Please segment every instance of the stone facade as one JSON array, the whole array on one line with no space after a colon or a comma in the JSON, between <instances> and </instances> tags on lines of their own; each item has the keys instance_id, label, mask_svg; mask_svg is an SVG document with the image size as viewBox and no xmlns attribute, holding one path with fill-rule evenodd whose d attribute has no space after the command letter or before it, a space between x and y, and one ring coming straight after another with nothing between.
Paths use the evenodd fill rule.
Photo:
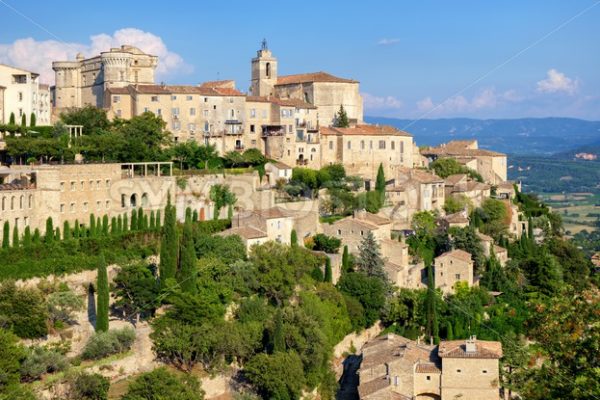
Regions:
<instances>
[{"instance_id":1,"label":"stone facade","mask_svg":"<svg viewBox=\"0 0 600 400\"><path fill-rule=\"evenodd\" d=\"M75 61L56 61L51 64L55 73L54 103L57 113L62 109L90 105L98 107L105 107L105 90L109 88L124 87L134 84L154 84L154 78L155 70L158 64L158 57L144 53L136 47L123 45L119 48L113 48L96 56L86 59L82 54L78 54Z\"/></svg>"},{"instance_id":2,"label":"stone facade","mask_svg":"<svg viewBox=\"0 0 600 400\"><path fill-rule=\"evenodd\" d=\"M469 287L473 286L474 282L474 272L471 254L461 250L457 249L442 254L434 259L435 287L441 289L444 294L454 293L454 287L457 282L466 282Z\"/></svg>"},{"instance_id":3,"label":"stone facade","mask_svg":"<svg viewBox=\"0 0 600 400\"><path fill-rule=\"evenodd\" d=\"M6 65L0 63L0 124L8 124L12 112L15 117L15 121L17 125L21 124L22 116L25 115L27 125L29 126L31 122L31 115L35 113L37 125L50 125L51 108L49 86L39 83L39 74L37 73Z\"/></svg>"},{"instance_id":4,"label":"stone facade","mask_svg":"<svg viewBox=\"0 0 600 400\"><path fill-rule=\"evenodd\" d=\"M499 400L499 359L502 355L501 342L481 341L473 337L467 340L445 341L438 346L429 345L392 334L388 334L369 341L362 347L362 360L358 374L360 382L358 390L360 400L409 399L434 399Z\"/></svg>"}]
</instances>

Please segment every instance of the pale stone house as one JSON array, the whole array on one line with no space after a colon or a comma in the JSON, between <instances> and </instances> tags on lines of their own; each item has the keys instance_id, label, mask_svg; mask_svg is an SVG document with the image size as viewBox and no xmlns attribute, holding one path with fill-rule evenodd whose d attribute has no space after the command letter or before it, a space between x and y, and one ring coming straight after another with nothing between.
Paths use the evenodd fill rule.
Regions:
<instances>
[{"instance_id":1,"label":"pale stone house","mask_svg":"<svg viewBox=\"0 0 600 400\"><path fill-rule=\"evenodd\" d=\"M444 294L450 294L454 292L454 287L457 282L466 282L469 287L473 286L474 282L474 269L471 254L463 250L455 249L442 254L434 259L434 275L435 287L441 289Z\"/></svg>"},{"instance_id":2,"label":"pale stone house","mask_svg":"<svg viewBox=\"0 0 600 400\"><path fill-rule=\"evenodd\" d=\"M272 185L276 184L280 180L289 181L291 178L293 170L291 166L279 161L269 162L265 164L265 170L268 182Z\"/></svg>"},{"instance_id":3,"label":"pale stone house","mask_svg":"<svg viewBox=\"0 0 600 400\"><path fill-rule=\"evenodd\" d=\"M465 211L461 211L453 214L448 214L441 218L442 223L444 223L447 228L464 228L469 226L470 221Z\"/></svg>"},{"instance_id":4,"label":"pale stone house","mask_svg":"<svg viewBox=\"0 0 600 400\"><path fill-rule=\"evenodd\" d=\"M385 241L391 239L391 221L385 217L367 212L364 210L359 210L354 213L354 215L341 219L330 224L322 224L321 228L324 233L329 236L335 237L343 241L343 244L347 246L350 253L357 253L360 244L369 231L371 232L380 245ZM397 242L399 246L402 243Z\"/></svg>"},{"instance_id":5,"label":"pale stone house","mask_svg":"<svg viewBox=\"0 0 600 400\"><path fill-rule=\"evenodd\" d=\"M229 236L236 235L240 237L246 248L246 251L249 252L253 246L263 244L269 241L267 233L259 229L255 228L251 226L240 226L236 227L233 227L221 232L217 233L218 236Z\"/></svg>"},{"instance_id":6,"label":"pale stone house","mask_svg":"<svg viewBox=\"0 0 600 400\"><path fill-rule=\"evenodd\" d=\"M31 122L31 114L36 114L36 125L49 125L51 112L50 94L48 85L41 84L39 80L39 74L16 67L0 64L0 124L6 124L9 122L11 113L14 114L16 124L20 125L24 114L28 126Z\"/></svg>"},{"instance_id":7,"label":"pale stone house","mask_svg":"<svg viewBox=\"0 0 600 400\"><path fill-rule=\"evenodd\" d=\"M463 141L451 141L436 147L429 147L421 150L421 154L432 160L439 158L453 158L460 162L464 165L478 172L483 177L484 181L492 185L497 185L507 180L507 158L506 154L483 149L479 149L477 140L467 140Z\"/></svg>"},{"instance_id":8,"label":"pale stone house","mask_svg":"<svg viewBox=\"0 0 600 400\"><path fill-rule=\"evenodd\" d=\"M501 342L476 340L475 336L467 340L444 341L438 346L429 345L392 334L388 334L376 338L366 343L362 349L362 361L358 373L360 383L358 389L360 400L412 400L459 399L472 400L499 400L499 360L502 356Z\"/></svg>"},{"instance_id":9,"label":"pale stone house","mask_svg":"<svg viewBox=\"0 0 600 400\"><path fill-rule=\"evenodd\" d=\"M484 255L489 258L492 253L493 248L494 255L501 265L505 266L509 259L508 256L508 250L498 245L494 244L494 239L489 236L479 232L476 233L481 241L484 251Z\"/></svg>"},{"instance_id":10,"label":"pale stone house","mask_svg":"<svg viewBox=\"0 0 600 400\"><path fill-rule=\"evenodd\" d=\"M449 175L445 180L445 190L446 198L453 196L464 196L473 207L480 207L484 200L490 197L491 189L490 185L472 180L465 174Z\"/></svg>"}]
</instances>

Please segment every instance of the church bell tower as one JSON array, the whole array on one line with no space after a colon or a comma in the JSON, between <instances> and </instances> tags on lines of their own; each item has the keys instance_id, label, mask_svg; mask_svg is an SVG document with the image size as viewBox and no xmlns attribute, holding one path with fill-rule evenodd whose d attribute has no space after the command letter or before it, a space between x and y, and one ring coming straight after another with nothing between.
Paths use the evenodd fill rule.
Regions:
<instances>
[{"instance_id":1,"label":"church bell tower","mask_svg":"<svg viewBox=\"0 0 600 400\"><path fill-rule=\"evenodd\" d=\"M252 67L251 80L251 94L254 96L270 96L274 95L274 86L277 81L277 59L273 57L267 45L267 41L264 39L261 44L261 49L257 51L257 56L253 58L251 63Z\"/></svg>"}]
</instances>

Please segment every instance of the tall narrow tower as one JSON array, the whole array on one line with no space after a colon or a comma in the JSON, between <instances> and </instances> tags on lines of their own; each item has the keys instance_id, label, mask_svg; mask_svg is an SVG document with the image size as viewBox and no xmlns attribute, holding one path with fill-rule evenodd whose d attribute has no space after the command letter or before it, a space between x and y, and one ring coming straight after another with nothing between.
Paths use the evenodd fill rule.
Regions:
<instances>
[{"instance_id":1,"label":"tall narrow tower","mask_svg":"<svg viewBox=\"0 0 600 400\"><path fill-rule=\"evenodd\" d=\"M277 81L277 59L272 56L271 52L268 48L266 40L262 40L261 49L257 53L257 57L253 58L251 63L252 67L251 92L253 96L268 96L273 95L273 88Z\"/></svg>"}]
</instances>

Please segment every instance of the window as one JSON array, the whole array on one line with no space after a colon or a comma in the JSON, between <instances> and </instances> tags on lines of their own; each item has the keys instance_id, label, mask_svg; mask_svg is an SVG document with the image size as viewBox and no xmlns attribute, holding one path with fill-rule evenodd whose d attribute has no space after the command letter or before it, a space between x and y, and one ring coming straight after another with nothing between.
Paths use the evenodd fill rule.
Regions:
<instances>
[{"instance_id":1,"label":"window","mask_svg":"<svg viewBox=\"0 0 600 400\"><path fill-rule=\"evenodd\" d=\"M431 376L427 375L429 376L426 376L426 380L430 381L431 380Z\"/></svg>"},{"instance_id":2,"label":"window","mask_svg":"<svg viewBox=\"0 0 600 400\"><path fill-rule=\"evenodd\" d=\"M386 145L385 140L380 140L379 143L379 148L380 150L384 150L386 147Z\"/></svg>"},{"instance_id":3,"label":"window","mask_svg":"<svg viewBox=\"0 0 600 400\"><path fill-rule=\"evenodd\" d=\"M205 104L207 101L208 103L208 99L206 96L204 99Z\"/></svg>"},{"instance_id":4,"label":"window","mask_svg":"<svg viewBox=\"0 0 600 400\"><path fill-rule=\"evenodd\" d=\"M457 369L456 371L457 373L461 373L463 371L461 369Z\"/></svg>"},{"instance_id":5,"label":"window","mask_svg":"<svg viewBox=\"0 0 600 400\"><path fill-rule=\"evenodd\" d=\"M121 194L121 207L124 208L126 207L126 198L125 194Z\"/></svg>"},{"instance_id":6,"label":"window","mask_svg":"<svg viewBox=\"0 0 600 400\"><path fill-rule=\"evenodd\" d=\"M189 111L190 116L195 116L196 114L196 109L194 108L190 108Z\"/></svg>"},{"instance_id":7,"label":"window","mask_svg":"<svg viewBox=\"0 0 600 400\"><path fill-rule=\"evenodd\" d=\"M196 124L194 123L189 123L188 126L188 130L190 133L194 133L196 129Z\"/></svg>"},{"instance_id":8,"label":"window","mask_svg":"<svg viewBox=\"0 0 600 400\"><path fill-rule=\"evenodd\" d=\"M60 190L63 191L64 191L65 187L65 182L60 182Z\"/></svg>"},{"instance_id":9,"label":"window","mask_svg":"<svg viewBox=\"0 0 600 400\"><path fill-rule=\"evenodd\" d=\"M350 139L347 143L347 149L350 150L351 148L351 143Z\"/></svg>"},{"instance_id":10,"label":"window","mask_svg":"<svg viewBox=\"0 0 600 400\"><path fill-rule=\"evenodd\" d=\"M101 208L101 201L97 201L97 206L96 204L98 210L99 209Z\"/></svg>"},{"instance_id":11,"label":"window","mask_svg":"<svg viewBox=\"0 0 600 400\"><path fill-rule=\"evenodd\" d=\"M256 125L252 124L250 126L250 131L251 133L255 133L255 126Z\"/></svg>"},{"instance_id":12,"label":"window","mask_svg":"<svg viewBox=\"0 0 600 400\"><path fill-rule=\"evenodd\" d=\"M159 101L159 97L157 96L151 96L151 101L153 102L157 102Z\"/></svg>"},{"instance_id":13,"label":"window","mask_svg":"<svg viewBox=\"0 0 600 400\"><path fill-rule=\"evenodd\" d=\"M100 179L99 181L98 179L96 182L96 188L99 189L100 189L101 183Z\"/></svg>"},{"instance_id":14,"label":"window","mask_svg":"<svg viewBox=\"0 0 600 400\"><path fill-rule=\"evenodd\" d=\"M235 111L236 110L232 109L230 111L230 118L233 119L235 118Z\"/></svg>"},{"instance_id":15,"label":"window","mask_svg":"<svg viewBox=\"0 0 600 400\"><path fill-rule=\"evenodd\" d=\"M209 122L207 121L205 121L204 126L204 132L209 132Z\"/></svg>"},{"instance_id":16,"label":"window","mask_svg":"<svg viewBox=\"0 0 600 400\"><path fill-rule=\"evenodd\" d=\"M191 95L187 95L189 96L186 96L186 100L188 101L192 101L193 97Z\"/></svg>"},{"instance_id":17,"label":"window","mask_svg":"<svg viewBox=\"0 0 600 400\"><path fill-rule=\"evenodd\" d=\"M75 210L75 203L73 202L70 203L70 207L69 211L71 212L74 212Z\"/></svg>"},{"instance_id":18,"label":"window","mask_svg":"<svg viewBox=\"0 0 600 400\"><path fill-rule=\"evenodd\" d=\"M161 114L162 116L162 112L160 108L158 110L157 108L157 113L156 114L160 116Z\"/></svg>"},{"instance_id":19,"label":"window","mask_svg":"<svg viewBox=\"0 0 600 400\"><path fill-rule=\"evenodd\" d=\"M360 232L361 237L362 236L364 236L364 232L362 229Z\"/></svg>"},{"instance_id":20,"label":"window","mask_svg":"<svg viewBox=\"0 0 600 400\"><path fill-rule=\"evenodd\" d=\"M148 112L149 110L149 108L148 107L144 107L144 112Z\"/></svg>"},{"instance_id":21,"label":"window","mask_svg":"<svg viewBox=\"0 0 600 400\"><path fill-rule=\"evenodd\" d=\"M176 120L174 122L173 120L172 126L174 130L180 130L181 125L180 122L181 121Z\"/></svg>"},{"instance_id":22,"label":"window","mask_svg":"<svg viewBox=\"0 0 600 400\"><path fill-rule=\"evenodd\" d=\"M84 202L83 205L83 211L88 211L88 202Z\"/></svg>"},{"instance_id":23,"label":"window","mask_svg":"<svg viewBox=\"0 0 600 400\"><path fill-rule=\"evenodd\" d=\"M268 61L266 64L266 77L269 78L271 77L271 65Z\"/></svg>"},{"instance_id":24,"label":"window","mask_svg":"<svg viewBox=\"0 0 600 400\"><path fill-rule=\"evenodd\" d=\"M216 105L213 105L213 110L216 110L217 109Z\"/></svg>"},{"instance_id":25,"label":"window","mask_svg":"<svg viewBox=\"0 0 600 400\"><path fill-rule=\"evenodd\" d=\"M455 278L456 280L460 280L461 279L461 275L459 274L455 274Z\"/></svg>"},{"instance_id":26,"label":"window","mask_svg":"<svg viewBox=\"0 0 600 400\"><path fill-rule=\"evenodd\" d=\"M255 110L254 108L250 110L250 116L251 118L255 118L256 116L256 108Z\"/></svg>"},{"instance_id":27,"label":"window","mask_svg":"<svg viewBox=\"0 0 600 400\"><path fill-rule=\"evenodd\" d=\"M19 102L23 101L23 92L19 92L18 95L18 101L21 101Z\"/></svg>"},{"instance_id":28,"label":"window","mask_svg":"<svg viewBox=\"0 0 600 400\"><path fill-rule=\"evenodd\" d=\"M114 96L113 97L113 103L117 103L120 102L120 96L116 95Z\"/></svg>"},{"instance_id":29,"label":"window","mask_svg":"<svg viewBox=\"0 0 600 400\"><path fill-rule=\"evenodd\" d=\"M339 228L337 231L338 236L339 235L343 234L342 233L342 232Z\"/></svg>"},{"instance_id":30,"label":"window","mask_svg":"<svg viewBox=\"0 0 600 400\"><path fill-rule=\"evenodd\" d=\"M172 115L177 116L179 115L179 108L172 108Z\"/></svg>"},{"instance_id":31,"label":"window","mask_svg":"<svg viewBox=\"0 0 600 400\"><path fill-rule=\"evenodd\" d=\"M109 188L110 186L110 181L111 183L110 179L106 179L105 183L106 181L106 187Z\"/></svg>"},{"instance_id":32,"label":"window","mask_svg":"<svg viewBox=\"0 0 600 400\"><path fill-rule=\"evenodd\" d=\"M395 150L395 143L393 140L391 143L391 150Z\"/></svg>"},{"instance_id":33,"label":"window","mask_svg":"<svg viewBox=\"0 0 600 400\"><path fill-rule=\"evenodd\" d=\"M361 140L360 145L361 150L364 150L365 148L365 144L364 140Z\"/></svg>"},{"instance_id":34,"label":"window","mask_svg":"<svg viewBox=\"0 0 600 400\"><path fill-rule=\"evenodd\" d=\"M84 190L84 181L83 180L80 182L80 186L81 190Z\"/></svg>"},{"instance_id":35,"label":"window","mask_svg":"<svg viewBox=\"0 0 600 400\"><path fill-rule=\"evenodd\" d=\"M329 149L332 150L333 148L333 141L329 141Z\"/></svg>"},{"instance_id":36,"label":"window","mask_svg":"<svg viewBox=\"0 0 600 400\"><path fill-rule=\"evenodd\" d=\"M121 117L122 113L121 109L117 109L116 111L116 115L119 117Z\"/></svg>"},{"instance_id":37,"label":"window","mask_svg":"<svg viewBox=\"0 0 600 400\"><path fill-rule=\"evenodd\" d=\"M203 110L203 113L204 117L208 117L208 110Z\"/></svg>"},{"instance_id":38,"label":"window","mask_svg":"<svg viewBox=\"0 0 600 400\"><path fill-rule=\"evenodd\" d=\"M400 152L403 153L404 153L404 142L401 141L400 144Z\"/></svg>"},{"instance_id":39,"label":"window","mask_svg":"<svg viewBox=\"0 0 600 400\"><path fill-rule=\"evenodd\" d=\"M76 189L76 183L77 182L73 181L71 183L71 191L77 190Z\"/></svg>"},{"instance_id":40,"label":"window","mask_svg":"<svg viewBox=\"0 0 600 400\"><path fill-rule=\"evenodd\" d=\"M487 374L488 371L486 370L482 370L482 371L483 374Z\"/></svg>"},{"instance_id":41,"label":"window","mask_svg":"<svg viewBox=\"0 0 600 400\"><path fill-rule=\"evenodd\" d=\"M65 208L65 204L60 204L60 212L63 213L64 213Z\"/></svg>"},{"instance_id":42,"label":"window","mask_svg":"<svg viewBox=\"0 0 600 400\"><path fill-rule=\"evenodd\" d=\"M177 96L176 95L172 95L171 98L171 100L177 100Z\"/></svg>"}]
</instances>

